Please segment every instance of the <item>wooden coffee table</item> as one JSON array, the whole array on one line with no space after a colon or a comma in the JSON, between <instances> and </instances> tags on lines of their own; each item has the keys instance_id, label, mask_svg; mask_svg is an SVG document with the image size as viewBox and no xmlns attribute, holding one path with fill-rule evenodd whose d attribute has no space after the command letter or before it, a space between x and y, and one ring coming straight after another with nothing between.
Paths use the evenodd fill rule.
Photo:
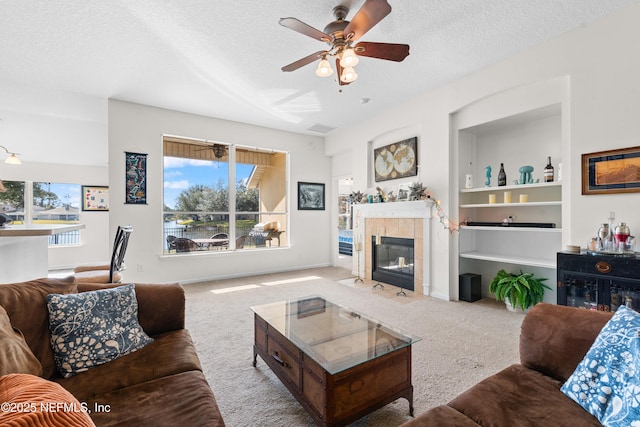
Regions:
<instances>
[{"instance_id":1,"label":"wooden coffee table","mask_svg":"<svg viewBox=\"0 0 640 427\"><path fill-rule=\"evenodd\" d=\"M254 306L255 336L253 366L256 367L258 354L320 426L346 425L399 398L406 398L409 403L409 413L413 417L413 387L411 383L411 345L421 339L399 332L361 314L328 301L319 295L299 299Z\"/></svg>"}]
</instances>

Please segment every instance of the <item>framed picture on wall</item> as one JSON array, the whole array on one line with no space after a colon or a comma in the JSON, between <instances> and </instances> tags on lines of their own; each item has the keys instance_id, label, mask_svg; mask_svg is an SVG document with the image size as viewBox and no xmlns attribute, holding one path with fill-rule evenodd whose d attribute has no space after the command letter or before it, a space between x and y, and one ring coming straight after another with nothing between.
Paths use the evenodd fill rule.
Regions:
<instances>
[{"instance_id":1,"label":"framed picture on wall","mask_svg":"<svg viewBox=\"0 0 640 427\"><path fill-rule=\"evenodd\" d=\"M629 148L619 149L582 154L582 195L640 192L640 147L631 147Z\"/></svg>"},{"instance_id":2,"label":"framed picture on wall","mask_svg":"<svg viewBox=\"0 0 640 427\"><path fill-rule=\"evenodd\" d=\"M373 156L375 180L377 182L417 175L417 165L418 161L417 152L417 137L414 137L374 149Z\"/></svg>"},{"instance_id":3,"label":"framed picture on wall","mask_svg":"<svg viewBox=\"0 0 640 427\"><path fill-rule=\"evenodd\" d=\"M321 183L298 182L298 210L325 210L325 184Z\"/></svg>"},{"instance_id":4,"label":"framed picture on wall","mask_svg":"<svg viewBox=\"0 0 640 427\"><path fill-rule=\"evenodd\" d=\"M107 186L85 186L81 186L82 196L82 211L109 211L109 191Z\"/></svg>"}]
</instances>

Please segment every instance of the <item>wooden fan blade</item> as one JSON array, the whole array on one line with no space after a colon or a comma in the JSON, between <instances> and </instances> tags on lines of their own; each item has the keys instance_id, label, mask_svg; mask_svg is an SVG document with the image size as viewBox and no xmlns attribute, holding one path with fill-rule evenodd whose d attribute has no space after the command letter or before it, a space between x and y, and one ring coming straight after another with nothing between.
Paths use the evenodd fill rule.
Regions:
<instances>
[{"instance_id":1,"label":"wooden fan blade","mask_svg":"<svg viewBox=\"0 0 640 427\"><path fill-rule=\"evenodd\" d=\"M360 38L374 26L390 13L392 9L386 0L366 0L363 5L345 28L343 32L346 38L350 33L354 33L352 39L356 40Z\"/></svg>"},{"instance_id":2,"label":"wooden fan blade","mask_svg":"<svg viewBox=\"0 0 640 427\"><path fill-rule=\"evenodd\" d=\"M368 42L360 42L353 48L358 56L363 56L399 62L403 61L409 54L409 45L405 44L384 43Z\"/></svg>"},{"instance_id":3,"label":"wooden fan blade","mask_svg":"<svg viewBox=\"0 0 640 427\"><path fill-rule=\"evenodd\" d=\"M279 22L283 26L320 41L329 42L331 41L331 37L323 32L314 28L307 24L295 18L289 17L285 18L281 18Z\"/></svg>"},{"instance_id":4,"label":"wooden fan blade","mask_svg":"<svg viewBox=\"0 0 640 427\"><path fill-rule=\"evenodd\" d=\"M294 71L300 68L317 60L322 57L322 55L326 54L326 51L318 51L294 62L281 68L285 72L289 72Z\"/></svg>"}]
</instances>

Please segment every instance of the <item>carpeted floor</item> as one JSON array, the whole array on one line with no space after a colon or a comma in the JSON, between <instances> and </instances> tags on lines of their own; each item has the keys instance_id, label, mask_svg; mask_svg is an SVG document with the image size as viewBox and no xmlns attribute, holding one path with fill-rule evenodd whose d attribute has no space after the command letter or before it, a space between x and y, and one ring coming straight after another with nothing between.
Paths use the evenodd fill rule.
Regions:
<instances>
[{"instance_id":1,"label":"carpeted floor","mask_svg":"<svg viewBox=\"0 0 640 427\"><path fill-rule=\"evenodd\" d=\"M355 286L348 270L340 268L323 268L185 285L187 298L186 322L198 350L205 374L213 390L225 421L229 427L262 426L279 427L315 426L311 418L259 357L256 369L252 366L253 314L249 307L259 304L311 295L321 295L330 300L421 338L412 348L412 368L415 414L420 414L435 406L445 403L478 381L518 361L518 340L523 314L508 312L503 304L486 299L473 303L444 301L409 293L408 297L396 296L397 287L385 286L385 290L372 290L372 283ZM351 426L391 427L410 420L407 400L400 399L355 422Z\"/></svg>"}]
</instances>

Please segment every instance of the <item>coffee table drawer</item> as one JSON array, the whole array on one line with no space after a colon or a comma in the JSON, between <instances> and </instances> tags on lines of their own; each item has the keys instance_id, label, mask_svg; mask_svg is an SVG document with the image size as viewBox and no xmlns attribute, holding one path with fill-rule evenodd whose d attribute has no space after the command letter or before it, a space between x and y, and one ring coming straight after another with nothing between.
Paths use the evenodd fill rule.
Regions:
<instances>
[{"instance_id":1,"label":"coffee table drawer","mask_svg":"<svg viewBox=\"0 0 640 427\"><path fill-rule=\"evenodd\" d=\"M271 361L276 363L271 363L272 368L277 375L278 371L286 377L291 383L297 387L300 387L300 365L299 358L288 349L283 343L276 339L272 335L268 335L267 340L267 354Z\"/></svg>"},{"instance_id":2,"label":"coffee table drawer","mask_svg":"<svg viewBox=\"0 0 640 427\"><path fill-rule=\"evenodd\" d=\"M405 348L383 356L360 368L351 369L336 375L333 386L334 406L333 415L338 418L351 414L368 405L372 402L389 393L394 393L410 387L411 381L410 375L411 369L409 348Z\"/></svg>"}]
</instances>

